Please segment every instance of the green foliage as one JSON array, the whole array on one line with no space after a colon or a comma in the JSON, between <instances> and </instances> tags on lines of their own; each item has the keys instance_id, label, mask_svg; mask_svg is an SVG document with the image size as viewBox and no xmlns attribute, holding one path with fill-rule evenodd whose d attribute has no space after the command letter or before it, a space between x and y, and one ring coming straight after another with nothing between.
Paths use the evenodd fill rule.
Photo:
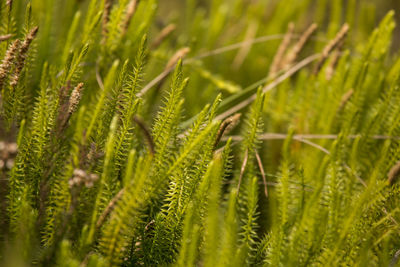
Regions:
<instances>
[{"instance_id":1,"label":"green foliage","mask_svg":"<svg viewBox=\"0 0 400 267\"><path fill-rule=\"evenodd\" d=\"M9 266L345 266L398 266L400 251L400 189L398 180L400 175L400 63L395 13L388 10L399 6L392 1L229 0L181 1L134 0L20 1L0 0L0 266ZM315 21L319 29L309 38L302 34ZM295 22L293 37L284 34L290 21ZM275 67L281 48L284 55Z\"/></svg>"}]
</instances>

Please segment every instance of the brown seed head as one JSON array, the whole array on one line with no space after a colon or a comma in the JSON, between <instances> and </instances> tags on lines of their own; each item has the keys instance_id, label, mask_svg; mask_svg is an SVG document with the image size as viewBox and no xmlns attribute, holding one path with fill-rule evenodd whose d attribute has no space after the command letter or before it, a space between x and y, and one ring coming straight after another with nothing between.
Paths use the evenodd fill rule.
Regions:
<instances>
[{"instance_id":1,"label":"brown seed head","mask_svg":"<svg viewBox=\"0 0 400 267\"><path fill-rule=\"evenodd\" d=\"M0 90L5 80L11 69L17 54L18 53L16 53L20 46L20 40L16 39L9 47L6 52L5 56L0 66Z\"/></svg>"},{"instance_id":2,"label":"brown seed head","mask_svg":"<svg viewBox=\"0 0 400 267\"><path fill-rule=\"evenodd\" d=\"M13 1L14 0L7 0L6 4L8 7L8 12L10 13L12 9Z\"/></svg>"},{"instance_id":3,"label":"brown seed head","mask_svg":"<svg viewBox=\"0 0 400 267\"><path fill-rule=\"evenodd\" d=\"M331 80L342 53L342 48L344 44L344 40L342 40L334 50L332 54L330 64L327 66L326 71L326 78L327 80Z\"/></svg>"},{"instance_id":4,"label":"brown seed head","mask_svg":"<svg viewBox=\"0 0 400 267\"><path fill-rule=\"evenodd\" d=\"M151 49L153 49L153 50L159 47L162 42L176 29L176 25L174 24L170 24L161 30L161 31L157 36L151 45Z\"/></svg>"},{"instance_id":5,"label":"brown seed head","mask_svg":"<svg viewBox=\"0 0 400 267\"><path fill-rule=\"evenodd\" d=\"M20 74L25 64L26 59L29 48L32 42L36 36L38 31L38 27L34 27L27 35L25 39L21 45L17 59L14 74L10 82L10 86L13 88L16 86L19 80L20 76Z\"/></svg>"},{"instance_id":6,"label":"brown seed head","mask_svg":"<svg viewBox=\"0 0 400 267\"><path fill-rule=\"evenodd\" d=\"M269 73L269 77L273 77L281 68L283 62L285 52L286 52L290 44L291 40L293 36L294 29L294 25L293 23L289 23L287 32L286 33L280 45L271 65Z\"/></svg>"},{"instance_id":7,"label":"brown seed head","mask_svg":"<svg viewBox=\"0 0 400 267\"><path fill-rule=\"evenodd\" d=\"M293 64L296 60L301 51L311 36L316 30L318 28L317 24L314 23L303 33L298 41L293 47L284 60L282 64L282 68L284 68Z\"/></svg>"},{"instance_id":8,"label":"brown seed head","mask_svg":"<svg viewBox=\"0 0 400 267\"><path fill-rule=\"evenodd\" d=\"M129 25L136 10L139 0L131 0L128 5L126 11L126 16L124 21L122 25L122 35L125 35L128 29Z\"/></svg>"},{"instance_id":9,"label":"brown seed head","mask_svg":"<svg viewBox=\"0 0 400 267\"><path fill-rule=\"evenodd\" d=\"M346 104L350 99L352 96L354 92L354 91L355 90L351 89L348 91L342 96L341 101L339 106L339 110L342 110Z\"/></svg>"},{"instance_id":10,"label":"brown seed head","mask_svg":"<svg viewBox=\"0 0 400 267\"><path fill-rule=\"evenodd\" d=\"M330 41L324 48L319 61L318 62L314 70L314 74L317 74L320 70L325 62L332 51L340 45L347 35L347 34L349 30L349 26L348 24L344 24L340 30L335 37L335 38Z\"/></svg>"},{"instance_id":11,"label":"brown seed head","mask_svg":"<svg viewBox=\"0 0 400 267\"><path fill-rule=\"evenodd\" d=\"M80 101L82 95L83 83L79 83L74 89L71 94L69 101L68 113L71 114L75 112L77 108Z\"/></svg>"},{"instance_id":12,"label":"brown seed head","mask_svg":"<svg viewBox=\"0 0 400 267\"><path fill-rule=\"evenodd\" d=\"M105 0L103 14L102 28L102 32L103 38L105 38L108 32L107 27L108 21L109 23L109 18L111 11L111 10L114 0Z\"/></svg>"}]
</instances>

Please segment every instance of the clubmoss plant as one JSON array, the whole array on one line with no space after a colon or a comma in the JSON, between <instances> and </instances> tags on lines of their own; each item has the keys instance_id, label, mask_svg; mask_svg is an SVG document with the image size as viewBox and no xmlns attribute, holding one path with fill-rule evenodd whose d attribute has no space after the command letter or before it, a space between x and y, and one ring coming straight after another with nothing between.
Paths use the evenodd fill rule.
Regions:
<instances>
[{"instance_id":1,"label":"clubmoss plant","mask_svg":"<svg viewBox=\"0 0 400 267\"><path fill-rule=\"evenodd\" d=\"M68 1L0 0L0 266L333 266L398 266L400 257L400 160L400 62L395 13L388 8L400 8L398 4L388 0L342 0L322 1L300 0L186 0L74 0Z\"/></svg>"}]
</instances>

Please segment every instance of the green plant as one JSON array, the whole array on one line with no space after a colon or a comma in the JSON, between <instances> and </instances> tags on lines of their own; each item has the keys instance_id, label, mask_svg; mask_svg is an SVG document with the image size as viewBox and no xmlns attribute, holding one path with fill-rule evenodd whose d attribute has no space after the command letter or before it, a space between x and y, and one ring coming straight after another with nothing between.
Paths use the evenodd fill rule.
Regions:
<instances>
[{"instance_id":1,"label":"green plant","mask_svg":"<svg viewBox=\"0 0 400 267\"><path fill-rule=\"evenodd\" d=\"M395 13L386 9L389 1L233 0L180 1L134 0L18 1L0 0L0 182L0 263L5 266L134 266L138 265L209 266L397 266L400 254L399 201L400 149L400 58L396 55ZM375 28L376 19L371 16L375 10L380 22Z\"/></svg>"}]
</instances>

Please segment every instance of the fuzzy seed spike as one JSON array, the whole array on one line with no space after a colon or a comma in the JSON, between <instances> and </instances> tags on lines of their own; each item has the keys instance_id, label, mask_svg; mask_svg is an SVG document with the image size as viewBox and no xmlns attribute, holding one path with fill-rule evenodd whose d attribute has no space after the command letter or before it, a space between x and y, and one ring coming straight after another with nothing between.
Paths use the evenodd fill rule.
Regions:
<instances>
[{"instance_id":1,"label":"fuzzy seed spike","mask_svg":"<svg viewBox=\"0 0 400 267\"><path fill-rule=\"evenodd\" d=\"M307 29L301 36L299 40L297 42L293 47L284 60L282 64L282 68L285 68L292 65L295 62L303 48L317 28L319 27L315 23L310 26Z\"/></svg>"},{"instance_id":2,"label":"fuzzy seed spike","mask_svg":"<svg viewBox=\"0 0 400 267\"><path fill-rule=\"evenodd\" d=\"M80 101L82 95L83 85L84 85L83 83L79 83L73 90L70 97L69 102L68 113L71 114L75 112L77 108Z\"/></svg>"},{"instance_id":3,"label":"fuzzy seed spike","mask_svg":"<svg viewBox=\"0 0 400 267\"><path fill-rule=\"evenodd\" d=\"M342 110L353 95L354 91L355 90L351 89L348 91L342 96L341 101L339 106L339 110Z\"/></svg>"},{"instance_id":4,"label":"fuzzy seed spike","mask_svg":"<svg viewBox=\"0 0 400 267\"><path fill-rule=\"evenodd\" d=\"M11 78L10 85L13 89L17 85L20 77L21 72L25 64L26 59L28 55L28 51L30 46L32 42L35 38L37 34L38 30L38 27L36 26L29 32L20 47L18 56L16 61L16 65L13 77Z\"/></svg>"},{"instance_id":5,"label":"fuzzy seed spike","mask_svg":"<svg viewBox=\"0 0 400 267\"><path fill-rule=\"evenodd\" d=\"M0 66L0 89L1 89L5 81L5 80L11 69L17 54L17 50L19 49L20 45L21 44L19 39L16 39L9 47L6 52L5 56Z\"/></svg>"},{"instance_id":6,"label":"fuzzy seed spike","mask_svg":"<svg viewBox=\"0 0 400 267\"><path fill-rule=\"evenodd\" d=\"M326 78L327 80L331 80L333 76L335 69L339 61L340 57L342 53L342 49L344 44L344 40L343 39L334 51L331 57L332 58L330 64L327 66L326 71Z\"/></svg>"},{"instance_id":7,"label":"fuzzy seed spike","mask_svg":"<svg viewBox=\"0 0 400 267\"><path fill-rule=\"evenodd\" d=\"M286 33L280 45L271 65L269 73L269 77L271 77L275 76L277 72L281 69L282 61L284 57L284 55L288 48L290 44L290 42L293 36L294 28L294 23L289 23L287 32Z\"/></svg>"},{"instance_id":8,"label":"fuzzy seed spike","mask_svg":"<svg viewBox=\"0 0 400 267\"><path fill-rule=\"evenodd\" d=\"M131 0L128 5L126 11L126 15L125 19L123 23L122 30L122 35L125 35L128 29L133 16L135 14L139 0Z\"/></svg>"},{"instance_id":9,"label":"fuzzy seed spike","mask_svg":"<svg viewBox=\"0 0 400 267\"><path fill-rule=\"evenodd\" d=\"M161 30L161 31L156 37L151 45L151 49L153 50L159 47L164 40L176 29L176 25L174 24L170 24Z\"/></svg>"},{"instance_id":10,"label":"fuzzy seed spike","mask_svg":"<svg viewBox=\"0 0 400 267\"><path fill-rule=\"evenodd\" d=\"M102 28L102 34L103 38L105 38L108 32L107 25L108 24L111 11L114 0L105 0L103 13Z\"/></svg>"},{"instance_id":11,"label":"fuzzy seed spike","mask_svg":"<svg viewBox=\"0 0 400 267\"><path fill-rule=\"evenodd\" d=\"M318 62L314 70L314 74L317 74L320 70L332 51L340 45L347 35L349 31L349 25L345 23L337 34L334 39L333 39L325 46Z\"/></svg>"}]
</instances>

